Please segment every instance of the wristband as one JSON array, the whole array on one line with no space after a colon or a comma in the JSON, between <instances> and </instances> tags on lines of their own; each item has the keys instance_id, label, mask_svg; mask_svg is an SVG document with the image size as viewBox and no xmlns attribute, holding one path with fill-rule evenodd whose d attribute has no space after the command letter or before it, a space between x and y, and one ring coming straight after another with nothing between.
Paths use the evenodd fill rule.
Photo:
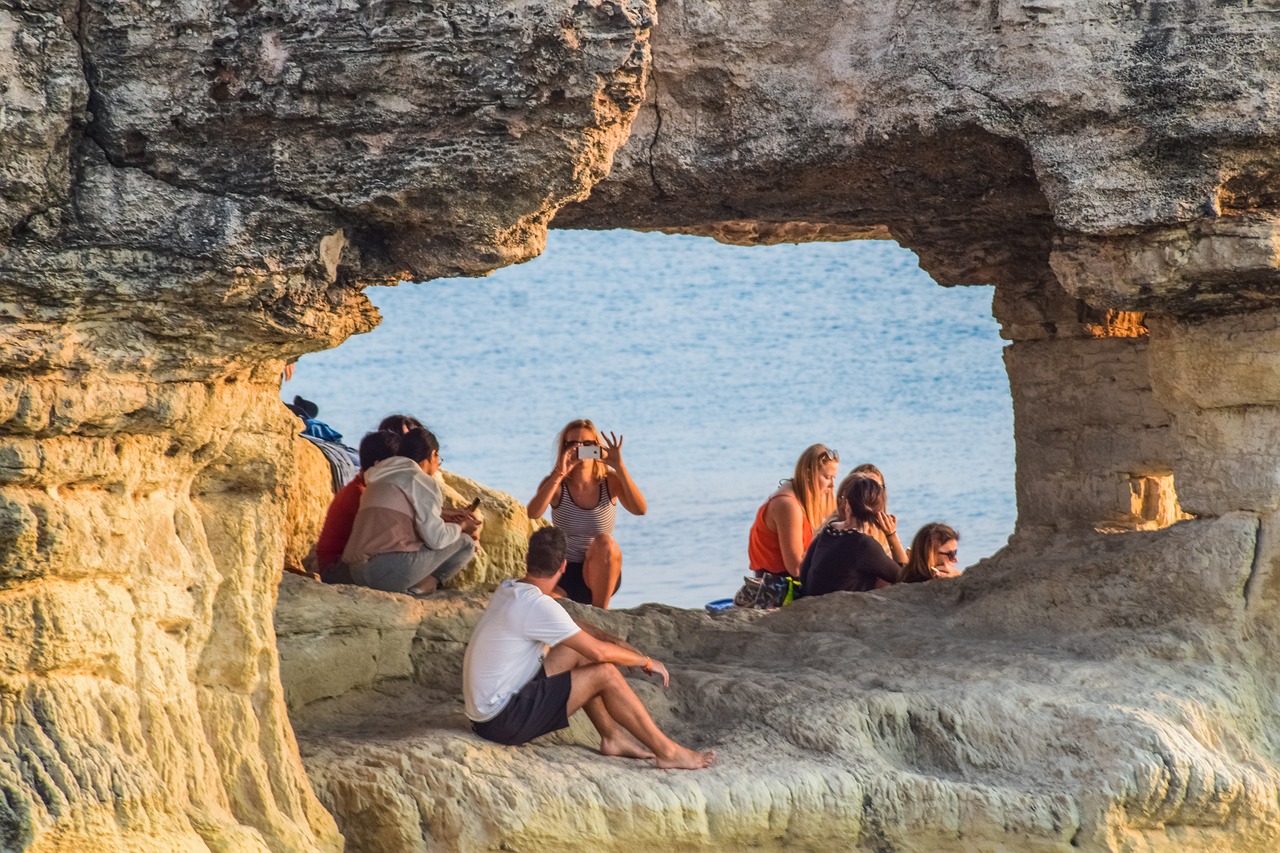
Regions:
<instances>
[{"instance_id":1,"label":"wristband","mask_svg":"<svg viewBox=\"0 0 1280 853\"><path fill-rule=\"evenodd\" d=\"M651 673L652 669L652 661L650 657L646 655L646 663L642 670L646 673Z\"/></svg>"}]
</instances>

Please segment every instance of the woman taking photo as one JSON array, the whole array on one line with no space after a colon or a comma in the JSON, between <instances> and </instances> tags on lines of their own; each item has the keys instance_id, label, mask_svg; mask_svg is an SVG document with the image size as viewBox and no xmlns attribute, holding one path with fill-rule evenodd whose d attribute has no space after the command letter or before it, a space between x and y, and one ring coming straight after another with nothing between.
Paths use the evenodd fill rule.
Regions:
<instances>
[{"instance_id":1,"label":"woman taking photo","mask_svg":"<svg viewBox=\"0 0 1280 853\"><path fill-rule=\"evenodd\" d=\"M958 534L953 528L941 523L931 523L925 525L918 531L913 540L911 553L904 574L904 582L922 582L937 578L948 578L960 576L958 557Z\"/></svg>"},{"instance_id":2,"label":"woman taking photo","mask_svg":"<svg viewBox=\"0 0 1280 853\"><path fill-rule=\"evenodd\" d=\"M837 452L821 444L814 444L807 448L797 460L792 478L781 482L779 487L759 509L749 534L748 550L749 566L759 577L766 574L798 577L802 558L817 529L835 507L833 488L838 469L839 457Z\"/></svg>"},{"instance_id":3,"label":"woman taking photo","mask_svg":"<svg viewBox=\"0 0 1280 853\"><path fill-rule=\"evenodd\" d=\"M581 419L569 422L561 431L556 446L556 465L542 482L527 508L530 519L540 518L550 505L553 524L566 535L566 569L560 581L561 588L571 600L605 609L620 585L622 559L619 547L612 536L617 501L633 515L644 515L647 508L645 499L627 471L622 456L623 437L611 433L605 442L591 420Z\"/></svg>"},{"instance_id":4,"label":"woman taking photo","mask_svg":"<svg viewBox=\"0 0 1280 853\"><path fill-rule=\"evenodd\" d=\"M877 530L887 537L896 532L896 520L885 511L885 490L877 481L868 477L857 477L848 481L841 495L842 520L823 527L804 556L800 569L801 594L806 597L841 591L865 591L873 589L879 584L893 584L902 580L903 569L885 551L883 547L870 533Z\"/></svg>"}]
</instances>

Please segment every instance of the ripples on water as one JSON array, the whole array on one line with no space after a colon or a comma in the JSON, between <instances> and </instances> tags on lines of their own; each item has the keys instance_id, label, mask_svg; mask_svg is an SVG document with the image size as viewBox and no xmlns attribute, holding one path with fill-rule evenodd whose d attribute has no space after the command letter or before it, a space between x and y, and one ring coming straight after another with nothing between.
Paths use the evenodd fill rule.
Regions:
<instances>
[{"instance_id":1,"label":"ripples on water","mask_svg":"<svg viewBox=\"0 0 1280 853\"><path fill-rule=\"evenodd\" d=\"M441 439L446 468L527 500L552 466L552 444L561 425L575 417L591 417L601 429L625 434L624 459L648 501L648 515L637 519L619 509L616 534L624 553L624 579L615 607L654 601L690 607L733 594L746 568L746 538L755 511L807 445L820 441L841 451L841 477L852 465L871 460L883 469L905 542L922 523L942 519L961 531L961 561L967 566L1003 546L1015 522L1011 402L989 287L941 288L917 267L915 255L888 241L741 248L702 238L621 232L551 232L542 257L483 279L460 279L367 290L384 317L380 327L331 351L305 356L282 395L307 397L352 446L386 414L401 410L419 416Z\"/></svg>"}]
</instances>

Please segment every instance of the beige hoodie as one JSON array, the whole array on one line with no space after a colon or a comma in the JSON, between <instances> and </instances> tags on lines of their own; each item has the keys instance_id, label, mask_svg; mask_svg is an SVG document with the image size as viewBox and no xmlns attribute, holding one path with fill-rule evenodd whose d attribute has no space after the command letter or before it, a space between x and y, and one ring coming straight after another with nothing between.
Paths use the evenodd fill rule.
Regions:
<instances>
[{"instance_id":1,"label":"beige hoodie","mask_svg":"<svg viewBox=\"0 0 1280 853\"><path fill-rule=\"evenodd\" d=\"M425 547L436 551L457 542L463 531L458 524L444 522L440 516L443 505L443 498L438 484L415 463L406 457L396 456L380 462L365 472L366 487L342 559L349 567L361 567L374 555L395 552L413 552Z\"/></svg>"}]
</instances>

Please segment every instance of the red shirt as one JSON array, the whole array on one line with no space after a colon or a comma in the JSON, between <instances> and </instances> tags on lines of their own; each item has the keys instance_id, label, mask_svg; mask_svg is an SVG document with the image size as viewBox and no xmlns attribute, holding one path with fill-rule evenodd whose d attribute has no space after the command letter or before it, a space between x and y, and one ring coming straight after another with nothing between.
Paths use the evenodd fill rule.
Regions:
<instances>
[{"instance_id":1,"label":"red shirt","mask_svg":"<svg viewBox=\"0 0 1280 853\"><path fill-rule=\"evenodd\" d=\"M349 539L366 485L363 471L336 493L327 511L325 520L316 545L316 562L322 577L339 561Z\"/></svg>"},{"instance_id":2,"label":"red shirt","mask_svg":"<svg viewBox=\"0 0 1280 853\"><path fill-rule=\"evenodd\" d=\"M765 516L770 503L775 499L785 497L795 501L795 498L785 494L778 494L769 498L760 508L750 531L748 547L749 567L753 570L762 570L776 574L787 574L777 532L768 528ZM802 548L807 549L813 538L812 526L802 512Z\"/></svg>"}]
</instances>

